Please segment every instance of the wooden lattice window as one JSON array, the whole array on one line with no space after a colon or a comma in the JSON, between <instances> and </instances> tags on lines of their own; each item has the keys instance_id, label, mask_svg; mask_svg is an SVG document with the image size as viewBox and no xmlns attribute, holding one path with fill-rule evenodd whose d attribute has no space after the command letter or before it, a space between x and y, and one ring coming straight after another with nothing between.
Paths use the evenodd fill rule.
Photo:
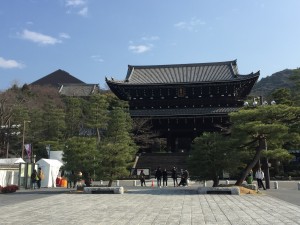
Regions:
<instances>
[{"instance_id":1,"label":"wooden lattice window","mask_svg":"<svg viewBox=\"0 0 300 225\"><path fill-rule=\"evenodd\" d=\"M182 87L178 89L178 95L177 93L178 97L185 97L186 93L185 88Z\"/></svg>"}]
</instances>

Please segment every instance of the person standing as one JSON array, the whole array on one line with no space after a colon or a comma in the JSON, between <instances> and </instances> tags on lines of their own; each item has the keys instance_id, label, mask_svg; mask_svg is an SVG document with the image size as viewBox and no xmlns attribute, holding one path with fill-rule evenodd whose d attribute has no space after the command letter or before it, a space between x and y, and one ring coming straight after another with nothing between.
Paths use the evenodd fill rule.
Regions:
<instances>
[{"instance_id":1,"label":"person standing","mask_svg":"<svg viewBox=\"0 0 300 225\"><path fill-rule=\"evenodd\" d=\"M164 169L162 173L163 181L163 186L166 186L167 188L167 184L168 176L167 169Z\"/></svg>"},{"instance_id":2,"label":"person standing","mask_svg":"<svg viewBox=\"0 0 300 225\"><path fill-rule=\"evenodd\" d=\"M38 179L38 175L36 170L34 169L31 175L31 181L32 189L36 189L36 188L37 184L36 186Z\"/></svg>"},{"instance_id":3,"label":"person standing","mask_svg":"<svg viewBox=\"0 0 300 225\"><path fill-rule=\"evenodd\" d=\"M246 179L247 184L252 184L253 180L253 172L251 169Z\"/></svg>"},{"instance_id":4,"label":"person standing","mask_svg":"<svg viewBox=\"0 0 300 225\"><path fill-rule=\"evenodd\" d=\"M189 173L187 169L183 172L185 179L185 185L188 186L189 182Z\"/></svg>"},{"instance_id":5,"label":"person standing","mask_svg":"<svg viewBox=\"0 0 300 225\"><path fill-rule=\"evenodd\" d=\"M258 188L259 190L262 186L265 191L266 189L263 183L264 176L264 172L260 169L262 168L260 168L256 171L255 176L257 180Z\"/></svg>"},{"instance_id":6,"label":"person standing","mask_svg":"<svg viewBox=\"0 0 300 225\"><path fill-rule=\"evenodd\" d=\"M44 178L44 174L41 168L39 166L37 175L38 177L37 184L38 188L41 188L41 182Z\"/></svg>"},{"instance_id":7,"label":"person standing","mask_svg":"<svg viewBox=\"0 0 300 225\"><path fill-rule=\"evenodd\" d=\"M173 180L174 185L175 186L173 187L178 186L178 182L177 178L178 178L176 167L173 167L172 171L171 172L171 176Z\"/></svg>"},{"instance_id":8,"label":"person standing","mask_svg":"<svg viewBox=\"0 0 300 225\"><path fill-rule=\"evenodd\" d=\"M145 179L145 174L143 170L141 170L139 177L140 178L141 186L146 186Z\"/></svg>"},{"instance_id":9,"label":"person standing","mask_svg":"<svg viewBox=\"0 0 300 225\"><path fill-rule=\"evenodd\" d=\"M160 187L161 187L161 184L162 172L160 167L158 167L155 174L155 178L157 179L157 186Z\"/></svg>"}]
</instances>

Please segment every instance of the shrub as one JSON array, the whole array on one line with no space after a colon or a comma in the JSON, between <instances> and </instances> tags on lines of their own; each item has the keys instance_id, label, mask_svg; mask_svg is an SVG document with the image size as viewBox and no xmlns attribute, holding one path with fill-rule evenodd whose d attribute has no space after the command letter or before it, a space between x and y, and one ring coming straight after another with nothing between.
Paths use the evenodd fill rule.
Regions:
<instances>
[{"instance_id":1,"label":"shrub","mask_svg":"<svg viewBox=\"0 0 300 225\"><path fill-rule=\"evenodd\" d=\"M5 187L0 187L0 191L3 193L12 193L17 191L15 190L19 190L19 187L16 185L9 185Z\"/></svg>"}]
</instances>

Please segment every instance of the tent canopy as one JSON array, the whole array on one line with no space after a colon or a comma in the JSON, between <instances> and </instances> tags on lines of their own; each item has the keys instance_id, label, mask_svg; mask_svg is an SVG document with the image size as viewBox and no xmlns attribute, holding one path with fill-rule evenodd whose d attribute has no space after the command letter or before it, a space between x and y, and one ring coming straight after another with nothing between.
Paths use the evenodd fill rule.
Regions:
<instances>
[{"instance_id":1,"label":"tent canopy","mask_svg":"<svg viewBox=\"0 0 300 225\"><path fill-rule=\"evenodd\" d=\"M26 163L25 162L22 158L2 158L4 159L0 159L0 164L5 165L10 165L22 163Z\"/></svg>"},{"instance_id":2,"label":"tent canopy","mask_svg":"<svg viewBox=\"0 0 300 225\"><path fill-rule=\"evenodd\" d=\"M63 163L64 163L62 159L63 155L63 151L50 151L50 159L55 159Z\"/></svg>"},{"instance_id":3,"label":"tent canopy","mask_svg":"<svg viewBox=\"0 0 300 225\"><path fill-rule=\"evenodd\" d=\"M44 178L41 182L41 187L56 187L56 179L59 173L60 167L64 164L59 161L60 160L52 159L46 159L42 158L36 163L42 170L44 174Z\"/></svg>"}]
</instances>

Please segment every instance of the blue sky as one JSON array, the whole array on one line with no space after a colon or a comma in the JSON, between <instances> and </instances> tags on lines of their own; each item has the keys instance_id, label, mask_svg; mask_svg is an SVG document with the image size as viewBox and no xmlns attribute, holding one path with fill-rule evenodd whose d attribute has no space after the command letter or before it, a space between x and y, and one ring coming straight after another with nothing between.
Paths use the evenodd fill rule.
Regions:
<instances>
[{"instance_id":1,"label":"blue sky","mask_svg":"<svg viewBox=\"0 0 300 225\"><path fill-rule=\"evenodd\" d=\"M106 88L105 81L105 76L123 80L126 75L128 65L151 65L197 63L237 60L240 74L246 74L260 70L262 78L287 68L291 70L300 66L300 0L253 0L249 1L233 0L150 0L112 0L108 1L100 0L2 0L0 10L0 90L5 90L13 84L21 86L25 83L30 83L58 69L64 70L86 83L100 84L100 88Z\"/></svg>"}]
</instances>

